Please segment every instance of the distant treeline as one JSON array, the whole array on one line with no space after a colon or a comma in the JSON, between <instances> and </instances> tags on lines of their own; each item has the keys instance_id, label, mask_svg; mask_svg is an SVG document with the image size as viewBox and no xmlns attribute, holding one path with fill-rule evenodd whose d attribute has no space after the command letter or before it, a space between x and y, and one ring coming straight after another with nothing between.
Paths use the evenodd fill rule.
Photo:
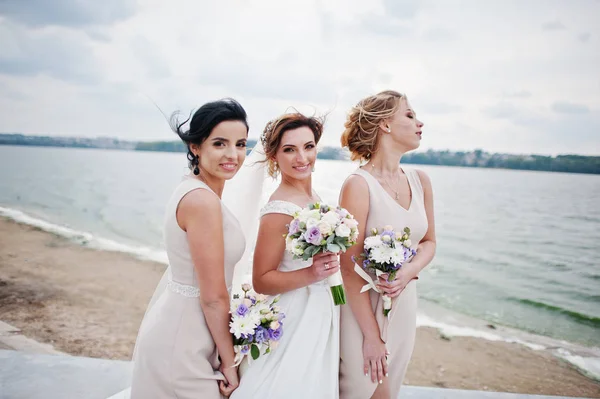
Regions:
<instances>
[{"instance_id":1,"label":"distant treeline","mask_svg":"<svg viewBox=\"0 0 600 399\"><path fill-rule=\"evenodd\" d=\"M148 151L171 152L187 152L187 148L185 144L181 141L160 141L156 142L138 142L135 148L136 151Z\"/></svg>"},{"instance_id":2,"label":"distant treeline","mask_svg":"<svg viewBox=\"0 0 600 399\"><path fill-rule=\"evenodd\" d=\"M555 156L503 154L495 153L490 153L480 150L466 152L442 151L429 150L422 152L412 152L403 156L402 162L412 164L512 169L595 174L600 174L600 156L561 155ZM77 138L38 136L28 136L20 134L0 134L0 145L17 145L94 148L144 151L179 152L187 152L186 146L180 141L137 142L120 140L115 138ZM319 150L318 158L322 159L345 160L349 159L348 151L338 147L324 147ZM248 140L248 152L256 144L256 140Z\"/></svg>"},{"instance_id":3,"label":"distant treeline","mask_svg":"<svg viewBox=\"0 0 600 399\"><path fill-rule=\"evenodd\" d=\"M560 172L600 174L600 156L562 155L554 156L501 154L495 153L489 153L479 150L468 152L436 151L431 150L424 152L418 152L406 154L401 162L416 164L494 168Z\"/></svg>"},{"instance_id":4,"label":"distant treeline","mask_svg":"<svg viewBox=\"0 0 600 399\"><path fill-rule=\"evenodd\" d=\"M14 133L15 134L4 134L0 133L0 145L40 146L59 147L92 148L130 150L134 150L138 142L125 141L114 138L103 137L99 138L64 137L32 136Z\"/></svg>"}]
</instances>

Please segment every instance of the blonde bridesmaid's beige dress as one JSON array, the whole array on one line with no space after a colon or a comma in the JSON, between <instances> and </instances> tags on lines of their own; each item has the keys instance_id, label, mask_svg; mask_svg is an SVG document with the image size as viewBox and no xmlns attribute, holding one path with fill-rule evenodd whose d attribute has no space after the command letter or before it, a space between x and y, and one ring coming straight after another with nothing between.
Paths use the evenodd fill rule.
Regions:
<instances>
[{"instance_id":1,"label":"blonde bridesmaid's beige dress","mask_svg":"<svg viewBox=\"0 0 600 399\"><path fill-rule=\"evenodd\" d=\"M391 398L397 398L411 357L415 341L417 297L416 280L412 280L398 297L394 298L389 319L383 316L381 295L370 289L369 294L377 322L380 328L381 337L390 353L388 360L388 382L390 386ZM408 226L411 230L412 246L414 250L426 233L428 225L424 204L424 195L420 179L416 170L404 169L412 194L411 202L408 209L403 208L388 194L374 176L360 168L352 174L362 176L368 184L370 205L366 225L367 232L374 228L380 229L387 225L392 225L397 232ZM349 305L341 307L340 368L340 399L369 399L377 389L377 383L372 383L370 375L365 376L363 370L363 335Z\"/></svg>"},{"instance_id":2,"label":"blonde bridesmaid's beige dress","mask_svg":"<svg viewBox=\"0 0 600 399\"><path fill-rule=\"evenodd\" d=\"M166 289L148 311L142 323L136 344L131 392L131 399L199 399L221 399L217 381L224 379L220 372L216 346L207 325L199 300L200 293L186 233L179 226L176 219L176 211L182 198L192 190L201 189L211 191L209 187L197 179L186 176L175 190L166 208L164 236L169 263L169 281ZM226 283L230 289L235 265L241 258L245 248L245 240L237 220L229 210L222 204L223 227L225 240L224 263Z\"/></svg>"}]
</instances>

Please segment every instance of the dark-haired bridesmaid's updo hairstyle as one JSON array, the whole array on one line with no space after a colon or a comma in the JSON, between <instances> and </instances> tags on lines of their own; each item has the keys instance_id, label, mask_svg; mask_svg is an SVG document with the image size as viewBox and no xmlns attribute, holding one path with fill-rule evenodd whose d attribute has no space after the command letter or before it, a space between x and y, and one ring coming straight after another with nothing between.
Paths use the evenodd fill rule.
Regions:
<instances>
[{"instance_id":1,"label":"dark-haired bridesmaid's updo hairstyle","mask_svg":"<svg viewBox=\"0 0 600 399\"><path fill-rule=\"evenodd\" d=\"M199 175L199 158L191 151L190 144L200 145L208 138L215 127L222 122L227 121L238 121L243 122L248 131L247 114L243 107L236 100L229 98L219 100L207 103L201 106L193 115L182 122L179 121L180 112L175 112L171 115L170 122L171 129L175 132L186 145L188 149L187 156L189 163L189 167L195 175ZM189 121L189 129L184 131L181 127Z\"/></svg>"}]
</instances>

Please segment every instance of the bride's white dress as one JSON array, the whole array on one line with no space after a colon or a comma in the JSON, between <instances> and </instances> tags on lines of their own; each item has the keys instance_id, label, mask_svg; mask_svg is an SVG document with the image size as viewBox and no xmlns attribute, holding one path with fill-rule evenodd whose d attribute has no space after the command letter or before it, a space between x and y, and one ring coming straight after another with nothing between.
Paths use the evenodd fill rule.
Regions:
<instances>
[{"instance_id":1,"label":"bride's white dress","mask_svg":"<svg viewBox=\"0 0 600 399\"><path fill-rule=\"evenodd\" d=\"M255 398L266 399L276 398L297 399L339 399L339 307L335 306L328 283L324 280L315 284L282 294L278 304L286 316L284 320L284 333L277 348L267 355L262 355L248 366L244 365L240 366L241 381L239 387L231 394L231 399L251 399ZM302 208L295 204L284 201L270 201L260 212L261 216L271 213L278 213L292 216ZM294 260L291 254L286 252L278 269L282 271L292 271L311 266L311 261ZM129 388L108 399L130 399Z\"/></svg>"},{"instance_id":2,"label":"bride's white dress","mask_svg":"<svg viewBox=\"0 0 600 399\"><path fill-rule=\"evenodd\" d=\"M283 325L284 332L277 348L267 355L262 355L243 370L240 385L231 395L231 399L273 398L300 399L334 399L339 397L339 307L335 306L327 282L323 281L282 294L278 304L286 316ZM284 201L270 201L261 211L261 215L276 213L292 215L301 208L295 204ZM311 266L311 261L294 260L291 254L286 252L278 270L286 272L302 269Z\"/></svg>"}]
</instances>

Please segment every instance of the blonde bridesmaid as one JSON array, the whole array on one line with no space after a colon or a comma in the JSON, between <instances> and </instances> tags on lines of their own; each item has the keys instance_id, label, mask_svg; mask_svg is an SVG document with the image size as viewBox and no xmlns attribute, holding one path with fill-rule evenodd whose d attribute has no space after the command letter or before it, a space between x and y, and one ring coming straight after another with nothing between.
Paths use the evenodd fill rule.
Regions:
<instances>
[{"instance_id":1,"label":"blonde bridesmaid","mask_svg":"<svg viewBox=\"0 0 600 399\"><path fill-rule=\"evenodd\" d=\"M430 263L435 253L436 245L432 189L429 177L422 171L400 166L402 155L419 147L422 135L423 124L417 117L405 95L392 91L384 91L363 99L350 111L341 140L343 147L348 147L354 160L359 160L365 164L351 174L344 183L340 196L340 205L354 215L359 223L360 237L358 244L340 258L349 305L341 308L340 371L340 399L397 398L413 351L416 330L417 280L419 272ZM417 250L416 256L398 272L394 281L389 283L372 275L380 290L392 298L392 310L387 319L383 314L381 294L371 290L360 294L361 287L367 282L354 271L352 256L362 252L365 233L374 228L380 229L389 224L398 232L408 226L411 230L412 248Z\"/></svg>"}]
</instances>

